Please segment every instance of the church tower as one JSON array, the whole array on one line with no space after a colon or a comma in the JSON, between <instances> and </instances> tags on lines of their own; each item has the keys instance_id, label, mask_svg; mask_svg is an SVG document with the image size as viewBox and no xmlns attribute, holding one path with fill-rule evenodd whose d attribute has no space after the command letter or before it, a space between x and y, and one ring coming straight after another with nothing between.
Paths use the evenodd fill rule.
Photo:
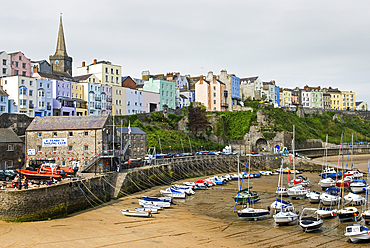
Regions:
<instances>
[{"instance_id":1,"label":"church tower","mask_svg":"<svg viewBox=\"0 0 370 248\"><path fill-rule=\"evenodd\" d=\"M65 41L64 36L62 21L62 16L60 16L60 21L58 37L57 42L56 51L54 55L49 56L49 58L52 70L52 74L64 76L72 76L72 57L69 57L67 53Z\"/></svg>"}]
</instances>

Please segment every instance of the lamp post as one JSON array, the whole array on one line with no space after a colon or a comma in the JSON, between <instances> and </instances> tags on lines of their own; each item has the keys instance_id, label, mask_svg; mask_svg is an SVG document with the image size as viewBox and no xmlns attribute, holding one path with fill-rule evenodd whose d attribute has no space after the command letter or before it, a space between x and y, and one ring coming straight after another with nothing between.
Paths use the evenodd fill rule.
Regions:
<instances>
[{"instance_id":1,"label":"lamp post","mask_svg":"<svg viewBox=\"0 0 370 248\"><path fill-rule=\"evenodd\" d=\"M171 146L172 145L169 146L170 152L171 153L172 153Z\"/></svg>"},{"instance_id":2,"label":"lamp post","mask_svg":"<svg viewBox=\"0 0 370 248\"><path fill-rule=\"evenodd\" d=\"M22 161L22 160L19 156L18 161L19 169L21 169Z\"/></svg>"}]
</instances>

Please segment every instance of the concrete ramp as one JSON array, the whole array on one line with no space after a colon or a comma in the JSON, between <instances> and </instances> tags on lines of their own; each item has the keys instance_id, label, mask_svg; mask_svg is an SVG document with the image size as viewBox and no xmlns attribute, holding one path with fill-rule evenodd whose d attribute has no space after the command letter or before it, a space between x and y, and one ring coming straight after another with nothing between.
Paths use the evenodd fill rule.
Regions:
<instances>
[{"instance_id":1,"label":"concrete ramp","mask_svg":"<svg viewBox=\"0 0 370 248\"><path fill-rule=\"evenodd\" d=\"M113 188L112 195L113 198L117 198L122 186L125 179L127 175L127 171L126 173L115 173L116 175L113 180L113 184L115 187Z\"/></svg>"}]
</instances>

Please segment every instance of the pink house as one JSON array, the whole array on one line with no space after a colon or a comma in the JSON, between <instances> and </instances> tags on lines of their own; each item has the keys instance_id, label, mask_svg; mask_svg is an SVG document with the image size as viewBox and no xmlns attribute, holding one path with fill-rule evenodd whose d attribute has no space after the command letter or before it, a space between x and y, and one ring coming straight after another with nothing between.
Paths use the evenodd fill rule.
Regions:
<instances>
[{"instance_id":1,"label":"pink house","mask_svg":"<svg viewBox=\"0 0 370 248\"><path fill-rule=\"evenodd\" d=\"M195 83L195 102L199 102L206 106L208 111L226 111L227 107L225 92L226 88L225 84L217 79L216 75L214 75L211 81L203 80L203 76L200 76L200 80Z\"/></svg>"},{"instance_id":2,"label":"pink house","mask_svg":"<svg viewBox=\"0 0 370 248\"><path fill-rule=\"evenodd\" d=\"M148 113L158 111L160 110L160 95L161 94L152 92L146 91L142 91L143 95L143 111L144 113Z\"/></svg>"},{"instance_id":3,"label":"pink house","mask_svg":"<svg viewBox=\"0 0 370 248\"><path fill-rule=\"evenodd\" d=\"M18 76L18 75L22 76L31 77L31 60L27 58L26 57L22 52L15 52L9 54L11 58L11 76Z\"/></svg>"}]
</instances>

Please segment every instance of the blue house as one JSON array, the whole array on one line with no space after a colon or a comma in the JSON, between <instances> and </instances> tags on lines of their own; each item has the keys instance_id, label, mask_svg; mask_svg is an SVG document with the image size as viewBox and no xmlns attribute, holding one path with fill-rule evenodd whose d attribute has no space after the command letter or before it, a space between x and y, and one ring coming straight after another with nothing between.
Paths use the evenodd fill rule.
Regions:
<instances>
[{"instance_id":1,"label":"blue house","mask_svg":"<svg viewBox=\"0 0 370 248\"><path fill-rule=\"evenodd\" d=\"M238 102L241 101L240 81L240 78L233 75L231 75L231 91L232 105L238 105Z\"/></svg>"},{"instance_id":2,"label":"blue house","mask_svg":"<svg viewBox=\"0 0 370 248\"><path fill-rule=\"evenodd\" d=\"M53 82L49 80L39 79L37 79L37 90L35 112L35 116L43 117L46 116L52 116L53 114Z\"/></svg>"},{"instance_id":3,"label":"blue house","mask_svg":"<svg viewBox=\"0 0 370 248\"><path fill-rule=\"evenodd\" d=\"M0 89L0 114L3 113L8 113L9 111L8 95L4 90Z\"/></svg>"}]
</instances>

